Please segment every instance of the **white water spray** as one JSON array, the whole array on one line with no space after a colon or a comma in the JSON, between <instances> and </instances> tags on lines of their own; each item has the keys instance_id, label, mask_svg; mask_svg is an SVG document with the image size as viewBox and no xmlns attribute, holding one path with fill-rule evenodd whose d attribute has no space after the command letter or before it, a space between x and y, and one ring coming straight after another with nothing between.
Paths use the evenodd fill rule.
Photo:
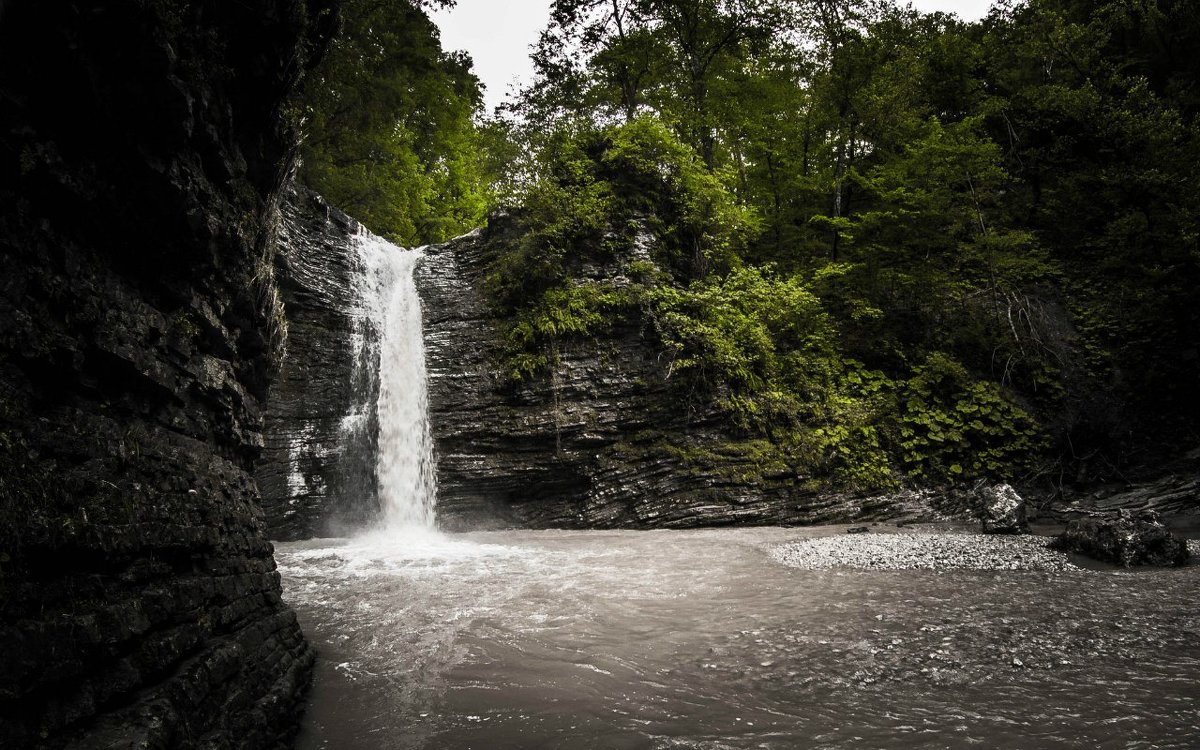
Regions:
<instances>
[{"instance_id":1,"label":"white water spray","mask_svg":"<svg viewBox=\"0 0 1200 750\"><path fill-rule=\"evenodd\" d=\"M358 234L356 244L363 269L359 297L363 306L362 315L377 328L378 342L363 348L377 350L378 372L378 398L376 406L378 433L376 469L383 527L390 531L404 529L433 529L436 480L432 438L428 417L428 396L421 305L412 272L421 255L420 250L404 250L368 232Z\"/></svg>"}]
</instances>

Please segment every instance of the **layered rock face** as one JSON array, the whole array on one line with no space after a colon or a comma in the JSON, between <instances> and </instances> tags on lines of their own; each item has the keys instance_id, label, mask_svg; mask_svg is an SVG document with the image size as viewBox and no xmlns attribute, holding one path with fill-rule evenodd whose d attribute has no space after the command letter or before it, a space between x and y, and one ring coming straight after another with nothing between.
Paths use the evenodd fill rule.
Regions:
<instances>
[{"instance_id":1,"label":"layered rock face","mask_svg":"<svg viewBox=\"0 0 1200 750\"><path fill-rule=\"evenodd\" d=\"M596 341L563 342L553 371L526 382L512 383L503 372L505 321L497 318L483 293L487 264L498 246L519 239L519 222L499 214L485 228L453 241L425 249L415 277L423 302L431 420L437 451L439 524L455 530L509 526L591 528L708 526L738 524L802 524L872 520L982 520L985 532L1021 533L1026 530L1026 503L1007 485L909 490L883 495L857 495L813 489L806 478L784 468L764 467L763 444L738 436L718 410L678 405L695 402L677 391L661 361L653 332L627 323ZM284 241L277 264L290 325L289 351L267 413L268 445L258 472L275 538L292 539L339 533L364 525L379 512L375 486L374 405L378 384L366 376L379 362L353 361L365 338L377 335L368 322L355 319L353 238L362 228L314 196L299 193L285 206ZM1196 484L1192 475L1087 503L1104 507L1157 507L1170 514L1195 511ZM626 284L630 263L650 258L647 237L606 262L569 269L575 278ZM358 432L347 437L346 416L357 415Z\"/></svg>"},{"instance_id":2,"label":"layered rock face","mask_svg":"<svg viewBox=\"0 0 1200 750\"><path fill-rule=\"evenodd\" d=\"M262 404L282 345L283 329L270 263L278 195L291 176L296 142L281 109L305 64L328 36L317 21L328 4L309 0L101 2L66 3L16 0L0 6L0 353L0 747L276 748L288 740L313 658L291 611L284 605L250 469L263 444Z\"/></svg>"},{"instance_id":3,"label":"layered rock face","mask_svg":"<svg viewBox=\"0 0 1200 750\"><path fill-rule=\"evenodd\" d=\"M683 527L741 524L798 524L936 515L934 494L911 492L872 497L825 493L806 489L804 478L784 470L772 474L757 467L753 445L729 439L730 427L716 411L684 411L647 332L631 325L616 331L602 343L579 342L561 347L559 365L543 379L513 385L499 370L502 324L493 316L481 291L488 246L515 230L501 217L493 217L490 228L426 250L416 278L424 303L431 420L438 456L438 519L443 527L455 529L510 525L566 528ZM577 276L621 280L624 265L645 251L635 245L609 266L578 269Z\"/></svg>"},{"instance_id":4,"label":"layered rock face","mask_svg":"<svg viewBox=\"0 0 1200 750\"><path fill-rule=\"evenodd\" d=\"M378 513L375 468L377 424L374 406L378 391L378 380L370 375L379 363L360 361L368 337L378 339L379 331L363 316L355 290L355 274L360 274L353 244L362 227L309 191L291 191L285 199L276 268L288 322L288 345L279 376L272 386L265 416L266 444L256 472L272 539L290 540L340 534L365 524Z\"/></svg>"},{"instance_id":5,"label":"layered rock face","mask_svg":"<svg viewBox=\"0 0 1200 750\"><path fill-rule=\"evenodd\" d=\"M717 412L681 412L655 350L637 327L627 326L601 344L582 342L562 349L558 368L546 377L517 386L508 381L499 366L502 330L480 290L489 246L515 230L504 217L493 217L490 228L425 250L414 278L423 303L430 414L437 455L439 525L454 530L511 526L587 528L707 526L737 524L793 524L906 517L936 517L939 502L956 515L966 515L962 497L909 492L883 496L856 496L809 491L801 478L785 471L763 478L752 449L728 438L728 427ZM287 540L342 533L365 524L378 513L374 404L378 392L377 361L354 361L370 348L363 340L380 334L356 307L354 237L362 228L314 195L298 192L287 201L277 268L288 318L288 351L267 407L267 446L257 470L272 537ZM621 278L619 259L614 266L583 269L596 278ZM348 416L357 428L347 431Z\"/></svg>"}]
</instances>

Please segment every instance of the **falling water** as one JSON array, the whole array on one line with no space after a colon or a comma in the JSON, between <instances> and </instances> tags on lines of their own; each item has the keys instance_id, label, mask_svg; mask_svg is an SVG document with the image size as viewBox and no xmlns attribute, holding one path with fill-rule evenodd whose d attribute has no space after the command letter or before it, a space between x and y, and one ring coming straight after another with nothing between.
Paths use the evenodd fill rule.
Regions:
<instances>
[{"instance_id":1,"label":"falling water","mask_svg":"<svg viewBox=\"0 0 1200 750\"><path fill-rule=\"evenodd\" d=\"M375 412L377 424L376 471L382 526L389 529L433 529L436 481L429 419L421 304L413 277L414 267L421 257L420 250L405 250L365 231L357 237L357 248L362 267L359 292L363 318L376 329L376 336L364 339L361 351L370 355L365 363L368 368L377 363L377 397Z\"/></svg>"}]
</instances>

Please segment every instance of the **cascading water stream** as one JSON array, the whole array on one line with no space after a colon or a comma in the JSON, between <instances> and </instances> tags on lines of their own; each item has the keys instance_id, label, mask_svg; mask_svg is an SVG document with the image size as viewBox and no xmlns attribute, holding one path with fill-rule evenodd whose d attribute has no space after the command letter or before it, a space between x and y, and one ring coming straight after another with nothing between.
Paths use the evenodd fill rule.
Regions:
<instances>
[{"instance_id":1,"label":"cascading water stream","mask_svg":"<svg viewBox=\"0 0 1200 750\"><path fill-rule=\"evenodd\" d=\"M377 384L376 419L377 424L376 473L381 514L380 525L387 531L435 529L436 475L428 413L428 400L421 304L413 277L414 267L422 256L420 250L406 250L364 231L355 239L363 273L358 281L363 319L375 328L375 340L360 347L367 367L378 366L371 379Z\"/></svg>"}]
</instances>

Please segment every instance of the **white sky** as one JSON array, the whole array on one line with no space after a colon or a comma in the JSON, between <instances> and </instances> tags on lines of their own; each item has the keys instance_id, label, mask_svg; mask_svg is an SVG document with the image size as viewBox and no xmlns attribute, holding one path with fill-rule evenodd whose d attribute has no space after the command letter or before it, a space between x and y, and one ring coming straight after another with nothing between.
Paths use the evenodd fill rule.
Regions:
<instances>
[{"instance_id":1,"label":"white sky","mask_svg":"<svg viewBox=\"0 0 1200 750\"><path fill-rule=\"evenodd\" d=\"M431 15L440 28L443 48L450 50L466 50L474 60L474 69L486 87L485 98L485 111L489 112L502 101L512 83L527 81L532 75L532 65L529 59L529 48L537 39L548 18L550 0L457 0L456 8L448 11L440 10ZM952 12L967 20L976 20L983 17L990 6L990 0L912 0L913 6L925 12L937 11Z\"/></svg>"}]
</instances>

